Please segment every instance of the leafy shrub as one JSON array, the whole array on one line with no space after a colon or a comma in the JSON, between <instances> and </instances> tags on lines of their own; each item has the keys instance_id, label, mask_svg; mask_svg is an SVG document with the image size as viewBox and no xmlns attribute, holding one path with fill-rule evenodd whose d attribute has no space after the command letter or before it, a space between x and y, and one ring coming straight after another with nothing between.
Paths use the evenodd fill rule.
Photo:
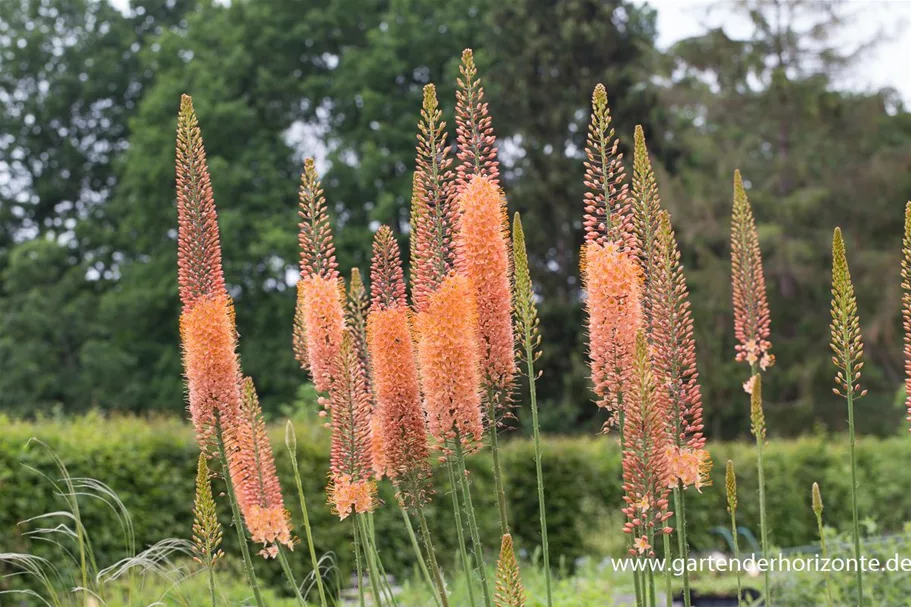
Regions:
<instances>
[{"instance_id":1,"label":"leafy shrub","mask_svg":"<svg viewBox=\"0 0 911 607\"><path fill-rule=\"evenodd\" d=\"M28 539L18 521L56 509L55 498L22 463L52 475L55 467L43 451L24 448L30 437L39 437L57 451L74 476L92 476L113 487L132 515L139 550L167 537L189 537L192 520L192 502L198 449L188 424L173 419L108 418L91 414L76 419L26 422L0 418L0 545L4 551L43 554L44 547ZM554 566L619 548L617 527L602 525L621 508L620 457L613 437L549 438L543 443L550 540ZM769 515L772 543L780 547L815 543L817 526L810 508L810 485L819 481L824 496L826 524L848 530L851 521L849 467L846 440L814 437L790 441L771 441L766 452ZM911 482L911 444L903 438L862 439L857 447L861 515L877 520L885 531L901 530L905 521L911 520L911 501L905 489ZM758 511L754 450L748 443L708 443L715 463L712 488L686 491L689 537L696 551L723 546L711 528L727 524L723 490L724 461L731 458L737 467L740 502L737 522L758 532ZM351 569L350 526L329 513L324 492L328 466L327 434L319 425L298 423L298 452L318 554L333 553L341 576ZM508 436L503 451L511 523L519 552L532 557L540 539L533 451L530 441ZM376 514L377 541L388 571L403 575L411 572L412 553L391 488L384 482L381 497L385 503ZM99 561L110 564L125 556L121 531L105 504L88 502L83 507L86 526L91 529ZM438 469L435 481L437 494L426 511L442 558L449 565L457 550L447 476ZM483 538L498 537L494 489L489 456L483 452L471 460L473 490ZM283 443L283 428L275 427L272 432L279 472L295 522L300 520L289 462ZM297 549L291 556L301 577L310 570L306 550ZM257 563L263 577L279 584L280 573L274 563ZM234 555L234 533L225 533L226 550ZM227 504L220 500L224 527L231 525ZM485 547L495 551L495 541Z\"/></svg>"}]
</instances>

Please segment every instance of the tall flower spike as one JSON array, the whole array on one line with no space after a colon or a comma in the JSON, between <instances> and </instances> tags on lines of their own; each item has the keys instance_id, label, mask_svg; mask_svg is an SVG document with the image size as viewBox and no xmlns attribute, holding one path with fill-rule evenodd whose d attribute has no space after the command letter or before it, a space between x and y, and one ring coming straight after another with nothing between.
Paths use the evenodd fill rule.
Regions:
<instances>
[{"instance_id":1,"label":"tall flower spike","mask_svg":"<svg viewBox=\"0 0 911 607\"><path fill-rule=\"evenodd\" d=\"M740 170L734 172L734 191L731 238L732 281L735 328L735 336L739 343L735 347L737 353L736 360L748 362L752 367L758 364L763 370L774 364L774 356L770 354L770 318L759 242L752 210L745 192Z\"/></svg>"},{"instance_id":2,"label":"tall flower spike","mask_svg":"<svg viewBox=\"0 0 911 607\"><path fill-rule=\"evenodd\" d=\"M862 366L863 345L860 332L855 293L846 257L844 244L840 228L835 228L833 240L833 248L831 348L835 354L833 362L839 370L836 375L837 388L832 390L837 394L843 396L851 395L855 398L866 395L866 390L861 391L859 383Z\"/></svg>"},{"instance_id":3,"label":"tall flower spike","mask_svg":"<svg viewBox=\"0 0 911 607\"><path fill-rule=\"evenodd\" d=\"M512 321L511 273L508 234L504 231L505 219L505 201L493 182L484 177L473 177L459 196L460 222L456 245L459 269L468 279L473 286L479 321L478 332L481 360L482 382L489 392L506 395L510 391L515 373L515 343Z\"/></svg>"},{"instance_id":4,"label":"tall flower spike","mask_svg":"<svg viewBox=\"0 0 911 607\"><path fill-rule=\"evenodd\" d=\"M295 358L298 362L303 370L309 370L309 355L307 347L306 322L305 295L304 281L298 281L296 288L296 298L295 311L293 320L292 339L292 346Z\"/></svg>"},{"instance_id":5,"label":"tall flower spike","mask_svg":"<svg viewBox=\"0 0 911 607\"><path fill-rule=\"evenodd\" d=\"M182 95L177 127L176 175L178 218L178 280L180 296L184 308L189 309L198 299L227 295L222 267L220 242L216 211L201 133L190 95Z\"/></svg>"},{"instance_id":6,"label":"tall flower spike","mask_svg":"<svg viewBox=\"0 0 911 607\"><path fill-rule=\"evenodd\" d=\"M207 568L211 568L220 557L224 556L220 547L222 540L222 529L218 519L212 491L206 453L200 453L196 482L196 492L193 511L194 517L192 532L194 560Z\"/></svg>"},{"instance_id":7,"label":"tall flower spike","mask_svg":"<svg viewBox=\"0 0 911 607\"><path fill-rule=\"evenodd\" d=\"M224 437L231 477L234 482L238 503L253 541L264 545L261 553L265 558L277 556L279 543L293 548L290 529L290 515L284 507L282 494L277 474L271 445L268 438L262 412L252 379L248 377L243 380L242 390L243 396L241 414L236 422L225 428Z\"/></svg>"},{"instance_id":8,"label":"tall flower spike","mask_svg":"<svg viewBox=\"0 0 911 607\"><path fill-rule=\"evenodd\" d=\"M301 279L317 276L335 281L339 276L330 222L327 213L326 203L313 158L309 157L305 159L299 192L299 229L300 267Z\"/></svg>"},{"instance_id":9,"label":"tall flower spike","mask_svg":"<svg viewBox=\"0 0 911 607\"><path fill-rule=\"evenodd\" d=\"M375 506L376 487L373 478L373 462L370 439L370 402L366 387L366 379L353 344L353 338L349 329L344 335L335 367L336 377L330 384L330 395L328 401L332 431L330 461L330 483L327 489L329 501L334 511L342 520L353 512L362 513L371 511Z\"/></svg>"},{"instance_id":10,"label":"tall flower spike","mask_svg":"<svg viewBox=\"0 0 911 607\"><path fill-rule=\"evenodd\" d=\"M234 418L241 404L236 380L240 372L236 352L236 336L232 303L226 289L223 275L219 234L215 207L201 134L190 96L184 95L181 100L177 132L176 157L178 224L178 285L183 308L180 319L180 331L188 393L188 407L201 449L210 453L215 431L216 412L226 419Z\"/></svg>"},{"instance_id":11,"label":"tall flower spike","mask_svg":"<svg viewBox=\"0 0 911 607\"><path fill-rule=\"evenodd\" d=\"M643 296L643 311L646 319L648 336L651 341L654 318L651 309L655 303L654 280L657 273L656 266L659 253L658 237L660 225L661 202L654 173L649 156L642 127L637 124L634 135L634 165L632 195L632 218L635 242L632 249L636 251L644 277Z\"/></svg>"},{"instance_id":12,"label":"tall flower spike","mask_svg":"<svg viewBox=\"0 0 911 607\"><path fill-rule=\"evenodd\" d=\"M698 379L693 332L693 324L686 282L680 262L680 254L668 213L662 210L659 214L659 228L656 237L656 255L652 285L652 344L655 372L658 384L665 393L668 409L668 425L676 447L700 450L704 445L701 391Z\"/></svg>"},{"instance_id":13,"label":"tall flower spike","mask_svg":"<svg viewBox=\"0 0 911 607\"><path fill-rule=\"evenodd\" d=\"M460 76L457 81L457 99L455 116L459 165L457 169L456 184L456 191L461 192L472 176L482 176L487 178L498 187L499 165L497 158L497 150L487 104L484 100L484 91L478 78L472 49L465 49L462 54L460 69Z\"/></svg>"},{"instance_id":14,"label":"tall flower spike","mask_svg":"<svg viewBox=\"0 0 911 607\"><path fill-rule=\"evenodd\" d=\"M592 109L585 149L586 154L584 184L587 190L584 195L584 219L585 241L603 245L609 242L623 243L624 247L633 246L632 235L632 221L626 172L622 162L623 155L618 152L619 141L611 125L612 121L605 87L599 83L592 94Z\"/></svg>"},{"instance_id":15,"label":"tall flower spike","mask_svg":"<svg viewBox=\"0 0 911 607\"><path fill-rule=\"evenodd\" d=\"M418 136L416 167L413 182L411 221L413 231L411 247L412 296L416 310L423 310L427 298L454 269L455 259L454 238L456 218L452 193L452 178L450 149L446 144L446 124L442 120L442 113L439 109L434 84L424 86L424 94Z\"/></svg>"},{"instance_id":16,"label":"tall flower spike","mask_svg":"<svg viewBox=\"0 0 911 607\"><path fill-rule=\"evenodd\" d=\"M819 517L822 515L823 509L823 503L819 486L817 482L814 482L812 485L811 498L812 496L812 509L816 516Z\"/></svg>"},{"instance_id":17,"label":"tall flower spike","mask_svg":"<svg viewBox=\"0 0 911 607\"><path fill-rule=\"evenodd\" d=\"M426 309L416 315L415 324L418 335L417 355L430 433L440 445L459 437L468 451L475 448L483 433L480 403L480 365L475 334L477 330L477 314L472 287L464 276L453 275L444 280L438 290L429 297Z\"/></svg>"},{"instance_id":18,"label":"tall flower spike","mask_svg":"<svg viewBox=\"0 0 911 607\"><path fill-rule=\"evenodd\" d=\"M760 374L755 374L752 379L752 385L750 393L751 399L751 417L751 433L760 441L764 440L766 436L766 430L762 399L762 383Z\"/></svg>"},{"instance_id":19,"label":"tall flower spike","mask_svg":"<svg viewBox=\"0 0 911 607\"><path fill-rule=\"evenodd\" d=\"M903 241L902 274L902 322L904 330L905 384L906 396L905 403L908 414L907 421L911 422L911 202L907 202L905 210L905 217Z\"/></svg>"},{"instance_id":20,"label":"tall flower spike","mask_svg":"<svg viewBox=\"0 0 911 607\"><path fill-rule=\"evenodd\" d=\"M372 394L369 378L370 361L367 346L367 318L369 303L367 292L362 280L359 269L353 268L351 272L351 277L347 291L345 316L346 320L346 325L352 333L353 344L366 378L367 389L368 393Z\"/></svg>"},{"instance_id":21,"label":"tall flower spike","mask_svg":"<svg viewBox=\"0 0 911 607\"><path fill-rule=\"evenodd\" d=\"M384 445L383 452L388 474L398 489L400 498L407 508L423 505L428 497L430 473L429 452L416 363L409 324L409 312L406 301L403 275L398 248L390 229L384 225L377 233L374 240L371 280L372 302L368 322L368 340L373 369L378 415L381 422Z\"/></svg>"},{"instance_id":22,"label":"tall flower spike","mask_svg":"<svg viewBox=\"0 0 911 607\"><path fill-rule=\"evenodd\" d=\"M662 525L673 514L668 511L668 484L667 435L661 403L657 393L646 340L644 333L640 330L636 335L634 368L631 389L624 404L623 487L625 492L624 499L627 505L623 510L628 519L624 527L625 532L641 537L653 530L670 534L671 529ZM654 551L648 546L647 551L648 556L654 556Z\"/></svg>"},{"instance_id":23,"label":"tall flower spike","mask_svg":"<svg viewBox=\"0 0 911 607\"><path fill-rule=\"evenodd\" d=\"M345 331L345 320L338 280L317 275L311 275L306 278L302 278L300 287L302 303L304 329L306 336L306 351L309 357L308 364L316 390L323 392L328 392L336 371L343 335Z\"/></svg>"},{"instance_id":24,"label":"tall flower spike","mask_svg":"<svg viewBox=\"0 0 911 607\"><path fill-rule=\"evenodd\" d=\"M633 368L636 334L643 324L641 300L641 270L634 259L619 250L615 243L600 244L588 242L583 249L586 262L583 271L583 280L587 295L588 331L591 374L598 406L607 409L610 416L608 422L609 426L616 423L624 392L628 390Z\"/></svg>"},{"instance_id":25,"label":"tall flower spike","mask_svg":"<svg viewBox=\"0 0 911 607\"><path fill-rule=\"evenodd\" d=\"M725 482L727 503L728 512L733 514L736 511L738 503L737 496L737 489L735 469L732 461L728 460L726 464Z\"/></svg>"},{"instance_id":26,"label":"tall flower spike","mask_svg":"<svg viewBox=\"0 0 911 607\"><path fill-rule=\"evenodd\" d=\"M515 554L512 537L508 532L502 536L500 553L497 565L496 576L496 593L494 599L495 607L526 607L526 593L520 577L520 573Z\"/></svg>"},{"instance_id":27,"label":"tall flower spike","mask_svg":"<svg viewBox=\"0 0 911 607\"><path fill-rule=\"evenodd\" d=\"M514 287L514 305L516 321L516 332L521 336L527 335L531 345L533 361L537 359L540 355L539 347L541 342L539 331L539 321L529 266L524 233L519 213L514 214L513 231ZM518 348L518 356L524 358L527 354L521 344Z\"/></svg>"}]
</instances>

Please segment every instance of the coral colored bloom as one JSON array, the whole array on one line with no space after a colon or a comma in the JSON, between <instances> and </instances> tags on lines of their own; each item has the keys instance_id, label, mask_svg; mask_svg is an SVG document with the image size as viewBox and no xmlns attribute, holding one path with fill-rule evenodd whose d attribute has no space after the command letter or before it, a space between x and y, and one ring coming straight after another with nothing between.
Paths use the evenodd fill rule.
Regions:
<instances>
[{"instance_id":1,"label":"coral colored bloom","mask_svg":"<svg viewBox=\"0 0 911 607\"><path fill-rule=\"evenodd\" d=\"M709 475L712 465L711 457L706 449L695 449L672 446L667 448L666 453L669 468L668 487L673 488L678 486L678 482L682 483L683 487L694 486L701 494L701 488L712 484Z\"/></svg>"},{"instance_id":2,"label":"coral colored bloom","mask_svg":"<svg viewBox=\"0 0 911 607\"><path fill-rule=\"evenodd\" d=\"M471 49L465 49L461 56L460 76L457 80L456 104L455 117L459 165L456 171L456 191L461 192L473 176L484 176L496 186L498 185L499 167L497 156L496 140L493 130L487 104L484 100L484 91L479 78Z\"/></svg>"},{"instance_id":3,"label":"coral colored bloom","mask_svg":"<svg viewBox=\"0 0 911 607\"><path fill-rule=\"evenodd\" d=\"M468 183L458 200L460 219L456 245L458 270L468 278L474 289L478 318L479 352L481 356L482 380L485 386L502 392L510 389L516 369L515 362L515 346L512 317L512 301L508 234L506 230L505 200L495 184L484 177L474 177Z\"/></svg>"},{"instance_id":4,"label":"coral colored bloom","mask_svg":"<svg viewBox=\"0 0 911 607\"><path fill-rule=\"evenodd\" d=\"M608 423L615 423L623 392L627 390L632 371L636 334L642 323L641 292L641 273L635 260L627 254L620 252L614 243L604 245L589 243L583 249L585 264L583 271L584 284L587 291L588 326L591 374L598 405L609 410L611 417Z\"/></svg>"},{"instance_id":5,"label":"coral colored bloom","mask_svg":"<svg viewBox=\"0 0 911 607\"><path fill-rule=\"evenodd\" d=\"M651 547L646 536L636 537L633 543L635 550L641 555L651 550Z\"/></svg>"},{"instance_id":6,"label":"coral colored bloom","mask_svg":"<svg viewBox=\"0 0 911 607\"><path fill-rule=\"evenodd\" d=\"M197 299L191 308L185 309L180 318L180 331L183 347L183 360L187 384L190 415L202 450L210 453L215 432L216 413L225 421L236 419L241 405L241 397L238 385L240 370L236 349L236 334L230 301L225 293Z\"/></svg>"},{"instance_id":7,"label":"coral colored bloom","mask_svg":"<svg viewBox=\"0 0 911 607\"><path fill-rule=\"evenodd\" d=\"M380 480L387 475L387 464L383 434L383 426L379 411L375 408L370 418L369 426L370 428L370 448L372 460L372 466L375 480Z\"/></svg>"},{"instance_id":8,"label":"coral colored bloom","mask_svg":"<svg viewBox=\"0 0 911 607\"><path fill-rule=\"evenodd\" d=\"M306 328L307 344L307 352L314 385L321 392L329 391L339 355L345 325L344 314L337 280L318 276L312 276L303 280L302 292L304 324Z\"/></svg>"},{"instance_id":9,"label":"coral colored bloom","mask_svg":"<svg viewBox=\"0 0 911 607\"><path fill-rule=\"evenodd\" d=\"M476 336L477 316L472 287L466 277L455 275L447 278L428 300L426 310L416 315L415 325L418 333L417 356L424 392L429 431L440 445L458 436L466 447L471 448L480 440L483 432L481 417L479 362Z\"/></svg>"},{"instance_id":10,"label":"coral colored bloom","mask_svg":"<svg viewBox=\"0 0 911 607\"><path fill-rule=\"evenodd\" d=\"M359 514L370 512L375 505L375 498L376 488L373 482L365 480L353 481L349 475L343 475L331 481L328 489L329 495L329 501L335 514L342 520L353 513Z\"/></svg>"}]
</instances>

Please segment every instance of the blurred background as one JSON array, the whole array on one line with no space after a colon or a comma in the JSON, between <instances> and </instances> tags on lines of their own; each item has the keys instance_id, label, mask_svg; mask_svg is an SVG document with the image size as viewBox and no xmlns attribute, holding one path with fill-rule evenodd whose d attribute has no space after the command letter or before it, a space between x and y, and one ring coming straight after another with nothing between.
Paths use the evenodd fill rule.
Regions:
<instances>
[{"instance_id":1,"label":"blurred background","mask_svg":"<svg viewBox=\"0 0 911 607\"><path fill-rule=\"evenodd\" d=\"M435 82L450 125L460 51L472 46L491 107L510 210L523 213L540 301L543 339L542 422L548 432L591 432L601 424L589 392L577 266L581 235L583 151L592 88L604 82L627 160L634 125L644 125L663 198L679 235L692 301L709 437L734 439L748 432L744 366L734 363L728 241L733 169L743 171L758 223L771 304L773 351L778 359L764 390L771 435L839 431L846 426L843 403L833 396L828 327L831 229L844 228L867 352L864 383L870 394L857 405L860 431L890 435L903 426L900 302L900 250L904 204L911 196L911 1L744 0L713 3L667 0L232 0L3 0L0 4L0 410L15 416L107 410L182 414L184 403L177 320L174 142L179 94L192 94L206 141L223 239L226 275L236 302L244 370L255 378L268 416L317 406L290 349L296 274L296 193L303 156L317 156L334 221L342 270L368 266L371 231L387 222L406 244L416 128L423 85ZM520 404L516 426L528 422Z\"/></svg>"}]
</instances>

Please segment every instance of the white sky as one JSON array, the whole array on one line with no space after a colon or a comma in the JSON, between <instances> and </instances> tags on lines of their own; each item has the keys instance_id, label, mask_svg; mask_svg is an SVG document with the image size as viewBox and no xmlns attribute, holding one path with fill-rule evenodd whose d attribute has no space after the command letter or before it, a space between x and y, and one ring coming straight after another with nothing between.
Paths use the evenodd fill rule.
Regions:
<instances>
[{"instance_id":1,"label":"white sky","mask_svg":"<svg viewBox=\"0 0 911 607\"><path fill-rule=\"evenodd\" d=\"M844 11L852 15L851 26L841 37L847 48L853 48L872 39L879 39L879 43L861 59L856 67L844 76L844 85L855 90L875 90L885 87L892 87L898 90L907 105L911 105L911 23L911 0L847 0L843 6ZM703 0L646 0L658 13L659 48L665 49L678 40L699 34L709 27L723 26L730 35L738 37L750 35L751 26L745 18L733 18L723 9L726 3L733 5L733 0L714 2Z\"/></svg>"}]
</instances>

